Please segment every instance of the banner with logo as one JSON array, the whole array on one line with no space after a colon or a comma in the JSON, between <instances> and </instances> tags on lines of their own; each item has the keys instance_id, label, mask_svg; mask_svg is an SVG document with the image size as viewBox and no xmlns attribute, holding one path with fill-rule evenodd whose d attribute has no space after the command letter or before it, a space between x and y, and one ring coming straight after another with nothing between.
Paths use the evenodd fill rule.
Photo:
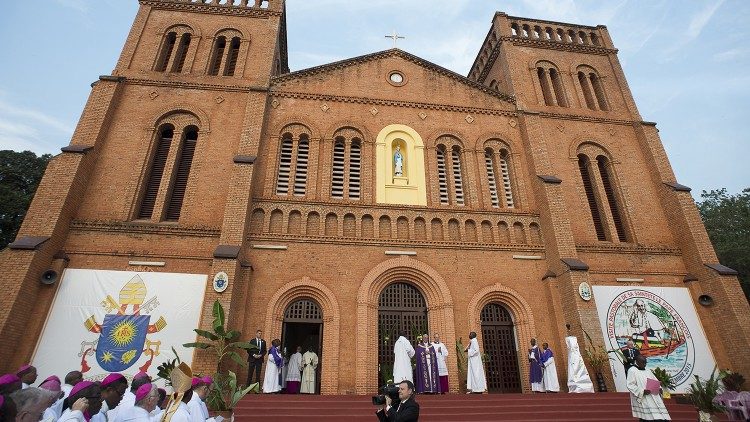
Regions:
<instances>
[{"instance_id":1,"label":"banner with logo","mask_svg":"<svg viewBox=\"0 0 750 422\"><path fill-rule=\"evenodd\" d=\"M658 367L664 369L673 376L676 386L675 391L682 393L687 391L697 375L702 378L709 377L716 364L689 292L687 288L659 287L647 287L593 286L594 296L607 350L624 348L628 339L632 339L635 345L648 360L647 367L651 369ZM610 361L617 391L627 391L625 373L622 363L618 360Z\"/></svg>"},{"instance_id":2,"label":"banner with logo","mask_svg":"<svg viewBox=\"0 0 750 422\"><path fill-rule=\"evenodd\" d=\"M174 359L173 347L182 361L191 364L193 349L182 348L182 344L195 341L194 328L198 327L207 279L206 274L187 274L75 269L66 269L63 276L32 361L42 379L54 374L62 378L72 370L82 371L85 379L98 381L111 372L120 372L129 377L144 370L155 379L160 363Z\"/></svg>"}]
</instances>

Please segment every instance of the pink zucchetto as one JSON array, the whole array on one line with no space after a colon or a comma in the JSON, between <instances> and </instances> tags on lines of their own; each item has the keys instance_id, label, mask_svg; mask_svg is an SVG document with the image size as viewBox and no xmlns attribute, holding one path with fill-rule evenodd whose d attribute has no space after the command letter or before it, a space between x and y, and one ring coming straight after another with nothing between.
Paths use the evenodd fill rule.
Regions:
<instances>
[{"instance_id":1,"label":"pink zucchetto","mask_svg":"<svg viewBox=\"0 0 750 422\"><path fill-rule=\"evenodd\" d=\"M28 364L22 366L17 370L16 375L21 376L30 371L30 370L34 367Z\"/></svg>"},{"instance_id":2,"label":"pink zucchetto","mask_svg":"<svg viewBox=\"0 0 750 422\"><path fill-rule=\"evenodd\" d=\"M198 377L193 377L191 382L192 388L195 388L199 386L203 383L202 379Z\"/></svg>"},{"instance_id":3,"label":"pink zucchetto","mask_svg":"<svg viewBox=\"0 0 750 422\"><path fill-rule=\"evenodd\" d=\"M153 387L151 383L148 383L143 385L138 388L135 394L135 401L138 402L145 398L150 392L151 391Z\"/></svg>"},{"instance_id":4,"label":"pink zucchetto","mask_svg":"<svg viewBox=\"0 0 750 422\"><path fill-rule=\"evenodd\" d=\"M105 377L101 382L101 388L103 389L107 387L109 385L120 380L124 380L125 378L122 374L118 373L111 373Z\"/></svg>"},{"instance_id":5,"label":"pink zucchetto","mask_svg":"<svg viewBox=\"0 0 750 422\"><path fill-rule=\"evenodd\" d=\"M39 388L54 392L61 392L61 385L59 380L52 379L48 379L43 382L39 385Z\"/></svg>"},{"instance_id":6,"label":"pink zucchetto","mask_svg":"<svg viewBox=\"0 0 750 422\"><path fill-rule=\"evenodd\" d=\"M204 383L209 386L212 385L213 381L212 377L208 376L204 376L202 379L203 383Z\"/></svg>"},{"instance_id":7,"label":"pink zucchetto","mask_svg":"<svg viewBox=\"0 0 750 422\"><path fill-rule=\"evenodd\" d=\"M0 376L0 385L6 385L21 381L19 377L17 375L13 374L7 374Z\"/></svg>"},{"instance_id":8,"label":"pink zucchetto","mask_svg":"<svg viewBox=\"0 0 750 422\"><path fill-rule=\"evenodd\" d=\"M82 381L78 383L72 388L72 389L69 395L69 397L75 396L76 394L82 390L91 386L95 384L94 383L90 381Z\"/></svg>"},{"instance_id":9,"label":"pink zucchetto","mask_svg":"<svg viewBox=\"0 0 750 422\"><path fill-rule=\"evenodd\" d=\"M52 380L56 381L61 384L62 384L60 379L59 377L55 375L51 375L43 381L42 382L41 384L43 384L49 381L53 381Z\"/></svg>"},{"instance_id":10,"label":"pink zucchetto","mask_svg":"<svg viewBox=\"0 0 750 422\"><path fill-rule=\"evenodd\" d=\"M135 380L146 377L149 378L150 378L146 372L142 371L141 371L134 375L133 380Z\"/></svg>"}]
</instances>

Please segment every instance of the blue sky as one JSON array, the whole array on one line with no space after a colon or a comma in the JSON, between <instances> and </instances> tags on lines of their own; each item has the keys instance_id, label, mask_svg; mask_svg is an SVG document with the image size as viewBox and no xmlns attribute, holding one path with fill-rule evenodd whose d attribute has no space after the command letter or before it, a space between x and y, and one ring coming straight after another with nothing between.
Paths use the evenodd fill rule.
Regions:
<instances>
[{"instance_id":1,"label":"blue sky","mask_svg":"<svg viewBox=\"0 0 750 422\"><path fill-rule=\"evenodd\" d=\"M592 25L607 24L643 119L656 122L679 182L691 186L696 199L702 190L726 187L733 194L750 185L750 131L745 127L750 118L750 2L745 0L637 1L535 0L287 0L290 69L295 70L390 48L392 43L383 36L395 29L407 37L398 44L402 49L464 75L468 72L496 10L511 15ZM101 74L111 74L138 7L137 0L48 0L5 2L0 19L0 118L0 149L31 150L37 153L56 153L68 143L90 91L89 84Z\"/></svg>"}]
</instances>

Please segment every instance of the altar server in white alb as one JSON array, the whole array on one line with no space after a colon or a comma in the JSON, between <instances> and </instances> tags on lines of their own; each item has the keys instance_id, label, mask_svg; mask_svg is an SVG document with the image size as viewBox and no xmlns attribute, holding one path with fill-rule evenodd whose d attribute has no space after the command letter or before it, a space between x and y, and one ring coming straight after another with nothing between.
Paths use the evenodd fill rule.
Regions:
<instances>
[{"instance_id":1,"label":"altar server in white alb","mask_svg":"<svg viewBox=\"0 0 750 422\"><path fill-rule=\"evenodd\" d=\"M553 392L555 393L560 391L560 389L554 357L553 351L549 348L548 343L542 343L543 350L541 356L541 361L543 368L543 385L546 392Z\"/></svg>"},{"instance_id":2,"label":"altar server in white alb","mask_svg":"<svg viewBox=\"0 0 750 422\"><path fill-rule=\"evenodd\" d=\"M415 356L415 351L408 339L406 339L404 331L399 331L397 340L394 345L393 383L397 384L402 381L407 380L413 383L413 375L411 362L411 358Z\"/></svg>"},{"instance_id":3,"label":"altar server in white alb","mask_svg":"<svg viewBox=\"0 0 750 422\"><path fill-rule=\"evenodd\" d=\"M301 352L302 348L301 346L297 346L295 353L290 356L287 367L288 367L286 378L286 390L287 394L298 394L300 390L302 366L303 356Z\"/></svg>"},{"instance_id":4,"label":"altar server in white alb","mask_svg":"<svg viewBox=\"0 0 750 422\"><path fill-rule=\"evenodd\" d=\"M320 360L311 345L302 357L302 362L303 368L300 392L303 394L316 394L316 370Z\"/></svg>"},{"instance_id":5,"label":"altar server in white alb","mask_svg":"<svg viewBox=\"0 0 750 422\"><path fill-rule=\"evenodd\" d=\"M437 358L438 364L438 368L440 384L440 391L442 395L449 391L448 376L447 360L448 354L448 350L444 343L440 342L439 334L435 333L433 336L433 345L436 351Z\"/></svg>"},{"instance_id":6,"label":"altar server in white alb","mask_svg":"<svg viewBox=\"0 0 750 422\"><path fill-rule=\"evenodd\" d=\"M630 392L631 406L633 417L638 418L642 421L666 421L671 419L663 402L659 389L658 380L651 370L646 368L646 358L641 355L635 356L635 367L631 368L627 373L627 387ZM649 384L654 385L649 389Z\"/></svg>"},{"instance_id":7,"label":"altar server in white alb","mask_svg":"<svg viewBox=\"0 0 750 422\"><path fill-rule=\"evenodd\" d=\"M487 388L484 368L483 365L476 332L470 332L469 337L470 341L469 345L465 350L468 356L467 369L467 393L481 393L485 392Z\"/></svg>"}]
</instances>

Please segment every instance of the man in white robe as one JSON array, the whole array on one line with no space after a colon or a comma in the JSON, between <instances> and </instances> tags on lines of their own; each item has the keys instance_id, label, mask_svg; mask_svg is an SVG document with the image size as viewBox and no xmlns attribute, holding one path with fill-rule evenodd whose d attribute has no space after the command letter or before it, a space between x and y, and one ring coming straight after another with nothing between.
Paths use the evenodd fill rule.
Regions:
<instances>
[{"instance_id":1,"label":"man in white robe","mask_svg":"<svg viewBox=\"0 0 750 422\"><path fill-rule=\"evenodd\" d=\"M203 378L194 377L192 381L192 389L193 393L191 398L187 405L191 422L204 422L209 418L207 407L204 412L203 404L208 394L209 385L206 384Z\"/></svg>"},{"instance_id":2,"label":"man in white robe","mask_svg":"<svg viewBox=\"0 0 750 422\"><path fill-rule=\"evenodd\" d=\"M559 392L560 388L554 359L554 355L547 343L542 343L543 350L541 356L541 361L543 368L543 384L546 392Z\"/></svg>"},{"instance_id":3,"label":"man in white robe","mask_svg":"<svg viewBox=\"0 0 750 422\"><path fill-rule=\"evenodd\" d=\"M272 341L272 346L268 354L268 360L262 388L263 393L278 393L281 389L280 376L281 368L283 364L283 359L279 350L280 342L277 338Z\"/></svg>"},{"instance_id":4,"label":"man in white robe","mask_svg":"<svg viewBox=\"0 0 750 422\"><path fill-rule=\"evenodd\" d=\"M647 380L652 379L652 383L658 380L651 370L646 368L646 358L640 355L635 358L635 367L630 369L627 374L627 387L630 392L631 406L633 417L638 418L642 421L666 421L671 419L661 397L660 391L656 388L653 392L647 388Z\"/></svg>"},{"instance_id":5,"label":"man in white robe","mask_svg":"<svg viewBox=\"0 0 750 422\"><path fill-rule=\"evenodd\" d=\"M449 391L448 376L447 360L448 354L448 350L444 343L440 342L439 334L435 333L433 336L433 345L436 351L438 364L438 370L440 382L440 391L442 395Z\"/></svg>"},{"instance_id":6,"label":"man in white robe","mask_svg":"<svg viewBox=\"0 0 750 422\"><path fill-rule=\"evenodd\" d=\"M472 331L469 335L470 342L469 345L465 350L468 355L467 370L467 393L482 393L487 390L485 373L476 333Z\"/></svg>"},{"instance_id":7,"label":"man in white robe","mask_svg":"<svg viewBox=\"0 0 750 422\"><path fill-rule=\"evenodd\" d=\"M118 413L114 420L109 422L150 422L154 419L149 414L156 409L159 397L159 394L157 386L153 384L144 384L136 391L135 396L136 400L134 406Z\"/></svg>"},{"instance_id":8,"label":"man in white robe","mask_svg":"<svg viewBox=\"0 0 750 422\"><path fill-rule=\"evenodd\" d=\"M411 362L411 358L415 356L415 350L405 336L403 332L398 332L399 337L394 345L393 383L397 384L402 381L407 380L413 383L413 374Z\"/></svg>"},{"instance_id":9,"label":"man in white robe","mask_svg":"<svg viewBox=\"0 0 750 422\"><path fill-rule=\"evenodd\" d=\"M301 346L297 346L295 353L290 356L287 367L288 367L286 378L286 392L289 394L298 394L300 390L301 380L301 376L303 356L301 352L302 348Z\"/></svg>"},{"instance_id":10,"label":"man in white robe","mask_svg":"<svg viewBox=\"0 0 750 422\"><path fill-rule=\"evenodd\" d=\"M303 374L302 372L301 387L300 392L304 394L316 394L316 371L319 361L318 355L313 350L311 346L306 353L302 356Z\"/></svg>"}]
</instances>

